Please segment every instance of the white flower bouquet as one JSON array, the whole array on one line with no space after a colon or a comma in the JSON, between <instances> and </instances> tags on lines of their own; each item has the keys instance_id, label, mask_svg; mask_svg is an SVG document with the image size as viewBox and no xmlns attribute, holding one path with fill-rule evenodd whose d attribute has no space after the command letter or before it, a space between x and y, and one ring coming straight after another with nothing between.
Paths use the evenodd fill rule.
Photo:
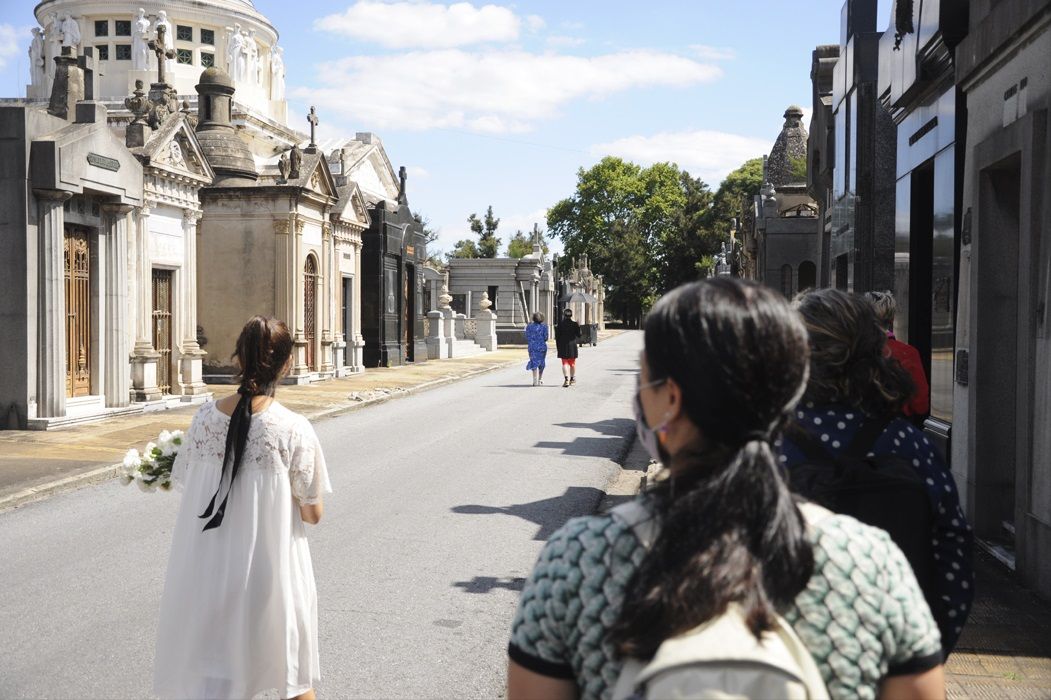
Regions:
<instances>
[{"instance_id":1,"label":"white flower bouquet","mask_svg":"<svg viewBox=\"0 0 1051 700\"><path fill-rule=\"evenodd\" d=\"M148 442L142 453L133 447L126 454L122 463L121 477L124 484L128 485L134 482L145 492L151 492L159 489L167 491L171 489L171 475L172 467L184 437L183 431L170 431L164 430L159 435L156 442Z\"/></svg>"}]
</instances>

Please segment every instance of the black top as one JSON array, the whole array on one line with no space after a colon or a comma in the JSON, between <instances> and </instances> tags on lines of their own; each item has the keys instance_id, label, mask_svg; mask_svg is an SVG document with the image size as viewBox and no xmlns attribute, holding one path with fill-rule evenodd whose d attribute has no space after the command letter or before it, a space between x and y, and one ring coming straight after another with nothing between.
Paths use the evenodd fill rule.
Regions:
<instances>
[{"instance_id":1,"label":"black top","mask_svg":"<svg viewBox=\"0 0 1051 700\"><path fill-rule=\"evenodd\" d=\"M564 318L560 320L555 329L555 335L558 359L574 359L578 357L578 349L577 344L580 334L580 327L578 323L569 318Z\"/></svg>"}]
</instances>

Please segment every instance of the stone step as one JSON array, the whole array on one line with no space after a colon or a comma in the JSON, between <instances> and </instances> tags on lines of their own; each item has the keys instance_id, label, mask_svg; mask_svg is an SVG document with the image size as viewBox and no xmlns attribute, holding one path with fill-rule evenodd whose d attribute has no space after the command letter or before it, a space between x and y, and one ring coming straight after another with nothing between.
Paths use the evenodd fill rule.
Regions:
<instances>
[{"instance_id":1,"label":"stone step","mask_svg":"<svg viewBox=\"0 0 1051 700\"><path fill-rule=\"evenodd\" d=\"M452 357L466 357L485 353L484 349L471 340L458 340L453 341L452 350Z\"/></svg>"}]
</instances>

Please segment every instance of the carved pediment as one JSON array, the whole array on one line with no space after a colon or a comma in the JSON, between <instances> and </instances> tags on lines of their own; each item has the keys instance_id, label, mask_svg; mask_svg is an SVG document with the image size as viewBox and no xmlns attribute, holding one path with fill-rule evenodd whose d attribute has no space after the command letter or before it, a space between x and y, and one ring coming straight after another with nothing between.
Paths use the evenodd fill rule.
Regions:
<instances>
[{"instance_id":1,"label":"carved pediment","mask_svg":"<svg viewBox=\"0 0 1051 700\"><path fill-rule=\"evenodd\" d=\"M198 142L192 130L184 119L179 119L174 128L158 130L144 149L149 156L150 164L161 166L167 169L182 172L209 180L214 179L214 174L203 155Z\"/></svg>"}]
</instances>

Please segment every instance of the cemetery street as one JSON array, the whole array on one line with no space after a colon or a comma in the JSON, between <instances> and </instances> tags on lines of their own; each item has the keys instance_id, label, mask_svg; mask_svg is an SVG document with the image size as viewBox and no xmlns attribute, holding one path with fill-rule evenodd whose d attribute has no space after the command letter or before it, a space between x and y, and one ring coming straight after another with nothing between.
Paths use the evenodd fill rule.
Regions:
<instances>
[{"instance_id":1,"label":"cemetery street","mask_svg":"<svg viewBox=\"0 0 1051 700\"><path fill-rule=\"evenodd\" d=\"M524 364L315 424L328 459L334 489L321 524L309 530L319 595L322 678L318 695L330 697L496 697L503 694L506 640L521 584L546 538L568 518L593 511L634 434L631 404L642 334L627 333L581 352L578 386L563 390L557 360L550 352L545 386L532 388ZM112 481L0 514L0 646L6 650L0 665L0 697L142 697L150 695L156 615L179 494L145 494Z\"/></svg>"}]
</instances>

